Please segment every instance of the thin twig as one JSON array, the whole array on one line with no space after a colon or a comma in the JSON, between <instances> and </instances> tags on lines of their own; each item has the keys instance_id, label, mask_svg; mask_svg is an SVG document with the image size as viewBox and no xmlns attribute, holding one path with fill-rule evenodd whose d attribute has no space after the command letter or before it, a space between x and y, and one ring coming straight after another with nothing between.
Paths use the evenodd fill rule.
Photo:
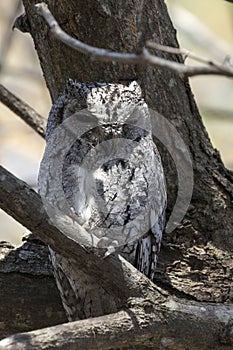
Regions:
<instances>
[{"instance_id":1,"label":"thin twig","mask_svg":"<svg viewBox=\"0 0 233 350\"><path fill-rule=\"evenodd\" d=\"M49 10L47 4L43 3L39 3L34 6L37 8L39 14L44 17L45 21L46 21L55 37L67 45L76 50L82 53L91 55L93 59L97 59L105 61L116 61L134 63L134 64L139 63L141 59L140 55L114 52L109 50L95 47L91 46L80 41L72 37L63 31Z\"/></svg>"},{"instance_id":2,"label":"thin twig","mask_svg":"<svg viewBox=\"0 0 233 350\"><path fill-rule=\"evenodd\" d=\"M44 138L45 137L46 119L44 118L39 114L31 107L12 93L1 84L0 85L0 101L16 114L23 120L31 127L41 136Z\"/></svg>"},{"instance_id":3,"label":"thin twig","mask_svg":"<svg viewBox=\"0 0 233 350\"><path fill-rule=\"evenodd\" d=\"M166 46L156 43L152 41L147 41L146 46L148 48L155 49L161 51L170 53L178 55L182 55L184 58L184 59L188 57L205 64L218 67L219 65L217 62L201 56L187 49L183 48L179 48Z\"/></svg>"},{"instance_id":4,"label":"thin twig","mask_svg":"<svg viewBox=\"0 0 233 350\"><path fill-rule=\"evenodd\" d=\"M63 31L49 10L47 5L44 3L40 3L35 5L39 13L46 21L55 37L67 45L82 53L90 55L92 59L103 61L112 61L130 64L147 64L154 67L162 67L184 76L209 75L222 75L228 77L233 77L233 68L229 66L217 64L207 60L207 66L189 66L181 63L175 62L150 54L146 48L143 49L141 54L122 53L116 52L101 48L94 47L86 44L72 37Z\"/></svg>"},{"instance_id":5,"label":"thin twig","mask_svg":"<svg viewBox=\"0 0 233 350\"><path fill-rule=\"evenodd\" d=\"M227 54L232 54L232 46L221 37L214 32L196 16L183 7L178 5L177 1L175 5L171 7L171 11L173 22L175 26L188 40L194 46L199 48L205 52L207 51L210 56L216 59L221 62Z\"/></svg>"}]
</instances>

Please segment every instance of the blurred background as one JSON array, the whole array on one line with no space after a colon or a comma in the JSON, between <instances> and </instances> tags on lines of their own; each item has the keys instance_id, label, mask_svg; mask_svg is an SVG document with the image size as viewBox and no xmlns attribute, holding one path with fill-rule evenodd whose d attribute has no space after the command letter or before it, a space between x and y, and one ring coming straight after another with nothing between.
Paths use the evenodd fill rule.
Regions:
<instances>
[{"instance_id":1,"label":"blurred background","mask_svg":"<svg viewBox=\"0 0 233 350\"><path fill-rule=\"evenodd\" d=\"M0 0L0 82L12 92L29 104L43 116L47 117L51 104L50 98L44 81L32 40L29 34L22 33L16 30L11 31L13 20L24 11L20 0ZM229 56L233 57L233 4L222 0L198 0L194 1L180 0L166 0L170 15L177 32L180 46L206 57L222 62ZM206 128L215 147L220 151L223 161L228 168L233 169L233 79L209 76L202 76L190 79L191 86L204 121ZM35 133L21 120L0 103L0 163L10 171L36 189L37 175L45 144L42 138ZM28 231L7 215L0 208L0 241L5 240L16 245L20 244L22 235ZM190 60L186 63L198 64Z\"/></svg>"}]
</instances>

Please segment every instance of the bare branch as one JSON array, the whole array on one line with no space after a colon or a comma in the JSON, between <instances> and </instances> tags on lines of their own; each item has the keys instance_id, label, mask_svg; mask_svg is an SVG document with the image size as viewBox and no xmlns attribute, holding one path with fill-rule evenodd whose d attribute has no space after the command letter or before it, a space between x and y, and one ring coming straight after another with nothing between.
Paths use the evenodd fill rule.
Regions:
<instances>
[{"instance_id":1,"label":"bare branch","mask_svg":"<svg viewBox=\"0 0 233 350\"><path fill-rule=\"evenodd\" d=\"M216 349L230 350L233 344L232 333L233 310L231 306L215 305L196 303L184 304L168 298L166 302L162 304L156 300L132 300L133 307L113 314L103 316L80 321L72 322L52 327L21 334L17 334L0 341L0 349L9 350L14 350L61 349L65 350L88 349L101 349L130 348L138 347L158 349L166 348L171 349L191 349L195 350L200 349Z\"/></svg>"},{"instance_id":2,"label":"bare branch","mask_svg":"<svg viewBox=\"0 0 233 350\"><path fill-rule=\"evenodd\" d=\"M35 5L38 11L38 13L42 15L49 26L54 36L61 41L72 48L82 53L90 55L93 59L97 59L103 61L115 61L136 64L141 62L142 58L140 55L114 52L109 50L95 47L91 46L80 41L72 37L63 31L49 10L47 4L43 3L39 3Z\"/></svg>"},{"instance_id":3,"label":"bare branch","mask_svg":"<svg viewBox=\"0 0 233 350\"><path fill-rule=\"evenodd\" d=\"M161 45L152 41L147 41L146 46L149 48L159 50L161 51L179 55L181 55L185 58L184 59L188 57L205 64L218 67L219 65L217 62L201 56L187 49L183 48L172 47Z\"/></svg>"},{"instance_id":4,"label":"bare branch","mask_svg":"<svg viewBox=\"0 0 233 350\"><path fill-rule=\"evenodd\" d=\"M221 62L227 54L233 54L232 46L215 32L211 29L197 16L193 13L189 11L183 6L179 6L177 1L175 5L171 7L171 12L172 18L176 28L190 41L193 46L198 47L202 50L207 51L209 56L214 57Z\"/></svg>"},{"instance_id":5,"label":"bare branch","mask_svg":"<svg viewBox=\"0 0 233 350\"><path fill-rule=\"evenodd\" d=\"M103 61L112 61L130 64L145 64L145 63L154 67L162 67L184 76L209 75L223 75L227 77L233 77L233 70L230 66L217 64L212 64L212 61L205 62L208 66L188 66L184 64L167 60L157 56L150 54L146 48L143 49L141 54L121 53L115 52L108 50L91 46L84 43L72 37L63 31L49 10L47 5L44 3L40 3L35 5L40 15L43 16L55 37L67 45L82 53L90 55L92 59Z\"/></svg>"},{"instance_id":6,"label":"bare branch","mask_svg":"<svg viewBox=\"0 0 233 350\"><path fill-rule=\"evenodd\" d=\"M44 118L39 114L31 107L23 101L17 97L2 85L0 83L0 101L16 114L23 120L31 127L41 136L44 138L45 137L46 119Z\"/></svg>"}]
</instances>

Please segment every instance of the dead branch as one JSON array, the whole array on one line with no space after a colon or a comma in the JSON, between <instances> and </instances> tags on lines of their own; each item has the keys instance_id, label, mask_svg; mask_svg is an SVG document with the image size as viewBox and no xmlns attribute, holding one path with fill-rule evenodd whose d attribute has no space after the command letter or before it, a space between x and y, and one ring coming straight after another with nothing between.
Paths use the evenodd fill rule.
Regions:
<instances>
[{"instance_id":1,"label":"dead branch","mask_svg":"<svg viewBox=\"0 0 233 350\"><path fill-rule=\"evenodd\" d=\"M197 16L182 6L179 6L177 2L174 7L172 5L171 12L173 22L178 30L196 47L197 46L202 50L207 51L210 56L222 61L227 54L232 54L232 46L220 36L209 27Z\"/></svg>"},{"instance_id":2,"label":"dead branch","mask_svg":"<svg viewBox=\"0 0 233 350\"><path fill-rule=\"evenodd\" d=\"M211 60L206 66L190 66L180 63L172 61L150 54L146 47L144 47L141 54L123 53L115 52L105 49L94 47L84 43L72 37L63 31L49 10L47 4L43 3L40 3L35 5L40 15L43 16L54 36L61 41L72 48L82 53L90 55L92 59L108 62L108 61L112 61L130 64L147 64L151 66L164 68L173 71L178 74L185 76L208 75L221 75L233 78L233 69L230 65L212 64Z\"/></svg>"},{"instance_id":3,"label":"dead branch","mask_svg":"<svg viewBox=\"0 0 233 350\"><path fill-rule=\"evenodd\" d=\"M147 47L153 49L178 55L182 55L184 60L188 57L205 64L218 67L219 64L215 61L201 56L191 51L184 48L179 48L166 46L158 44L152 41L147 41L146 46Z\"/></svg>"},{"instance_id":4,"label":"dead branch","mask_svg":"<svg viewBox=\"0 0 233 350\"><path fill-rule=\"evenodd\" d=\"M0 101L16 114L23 120L31 127L41 136L44 138L45 137L46 119L44 118L31 107L26 103L16 96L2 85L1 83L0 86Z\"/></svg>"},{"instance_id":5,"label":"dead branch","mask_svg":"<svg viewBox=\"0 0 233 350\"><path fill-rule=\"evenodd\" d=\"M233 311L232 307L228 306L207 304L202 306L198 303L183 304L172 299L168 298L162 305L158 300L153 299L149 300L137 299L130 301L132 306L125 310L112 314L80 321L73 322L25 333L13 335L0 341L0 349L8 350L12 350L16 349L20 350L55 349L71 350L82 349L110 349L129 346L132 348L139 345L139 349L146 348L161 349L165 348L172 349L191 349L196 350L215 349L230 350L233 343L232 331Z\"/></svg>"}]
</instances>

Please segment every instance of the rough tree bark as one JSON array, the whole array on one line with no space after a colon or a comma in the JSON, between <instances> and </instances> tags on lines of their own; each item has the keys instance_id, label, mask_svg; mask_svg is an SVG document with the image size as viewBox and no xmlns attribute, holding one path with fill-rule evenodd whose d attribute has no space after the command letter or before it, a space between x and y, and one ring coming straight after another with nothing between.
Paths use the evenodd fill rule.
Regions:
<instances>
[{"instance_id":1,"label":"rough tree bark","mask_svg":"<svg viewBox=\"0 0 233 350\"><path fill-rule=\"evenodd\" d=\"M37 13L34 5L37 1L23 0L30 26L30 32L33 37L49 91L53 102L63 89L66 81L70 77L79 81L117 81L121 79L135 78L139 80L149 107L156 110L172 122L179 132L189 149L192 157L195 183L192 200L187 214L181 225L173 232L164 236L155 283L175 297L185 297L188 306L189 301L232 303L232 275L233 263L232 259L233 241L233 176L231 171L225 169L217 151L213 149L200 117L187 80L168 71L142 66L132 66L109 63L100 63L72 50L54 39L43 19ZM175 31L169 18L165 4L162 0L109 1L99 0L94 2L90 0L51 0L46 2L63 29L73 36L91 45L122 52L139 52L146 40L150 39L168 46L177 46ZM176 195L176 173L174 165L168 153L161 147L162 156L167 179L169 200L168 215L171 211ZM53 323L36 324L32 322L25 330L46 326ZM181 61L180 57L162 53L166 57ZM62 318L54 316L54 324L61 322ZM16 327L9 330L13 332L23 330Z\"/></svg>"}]
</instances>

